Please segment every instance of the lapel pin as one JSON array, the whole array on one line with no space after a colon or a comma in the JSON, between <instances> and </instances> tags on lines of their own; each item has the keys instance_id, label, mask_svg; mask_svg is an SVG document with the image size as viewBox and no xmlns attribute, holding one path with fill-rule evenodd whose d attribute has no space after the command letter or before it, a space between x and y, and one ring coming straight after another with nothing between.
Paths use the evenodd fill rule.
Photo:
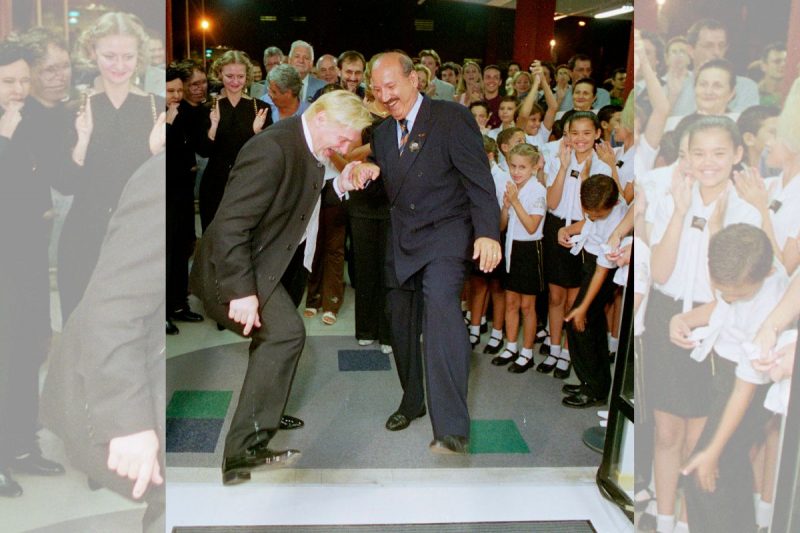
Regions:
<instances>
[{"instance_id":1,"label":"lapel pin","mask_svg":"<svg viewBox=\"0 0 800 533\"><path fill-rule=\"evenodd\" d=\"M415 152L419 151L420 147L420 145L418 142L414 141L415 142L412 142L409 148L409 149L411 152Z\"/></svg>"}]
</instances>

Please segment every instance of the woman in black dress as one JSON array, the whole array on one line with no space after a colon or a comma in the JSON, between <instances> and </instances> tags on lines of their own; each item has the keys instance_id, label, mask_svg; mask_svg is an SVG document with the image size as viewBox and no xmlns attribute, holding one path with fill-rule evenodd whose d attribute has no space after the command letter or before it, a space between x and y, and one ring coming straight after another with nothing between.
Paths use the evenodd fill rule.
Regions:
<instances>
[{"instance_id":1,"label":"woman in black dress","mask_svg":"<svg viewBox=\"0 0 800 533\"><path fill-rule=\"evenodd\" d=\"M222 198L229 173L242 146L254 135L272 123L267 104L244 94L244 89L252 83L252 64L246 53L234 50L229 50L213 63L211 77L222 82L224 89L224 96L212 100L209 116L196 143L198 154L210 158L200 183L199 196L199 205L203 233L213 219Z\"/></svg>"},{"instance_id":2,"label":"woman in black dress","mask_svg":"<svg viewBox=\"0 0 800 533\"><path fill-rule=\"evenodd\" d=\"M72 154L73 161L84 168L75 183L73 204L65 220L59 245L58 278L63 322L65 321L81 299L97 260L108 222L117 205L122 190L133 172L145 161L160 150L164 141L165 114L158 114L164 107L163 99L143 92L132 84L136 74L147 66L148 38L138 18L130 14L112 12L102 16L80 36L78 44L78 59L97 66L99 75L94 84L98 92L88 95L76 122L78 140Z\"/></svg>"}]
</instances>

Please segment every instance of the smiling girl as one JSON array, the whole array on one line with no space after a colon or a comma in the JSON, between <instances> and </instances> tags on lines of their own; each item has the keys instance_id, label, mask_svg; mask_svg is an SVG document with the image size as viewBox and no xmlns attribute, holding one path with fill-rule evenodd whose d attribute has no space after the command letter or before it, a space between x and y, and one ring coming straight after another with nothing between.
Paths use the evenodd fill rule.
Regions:
<instances>
[{"instance_id":1,"label":"smiling girl","mask_svg":"<svg viewBox=\"0 0 800 533\"><path fill-rule=\"evenodd\" d=\"M97 92L87 96L75 123L78 139L72 153L72 160L84 169L75 186L73 204L65 220L59 246L58 281L61 296L62 316L65 321L80 300L96 262L108 222L117 205L122 189L135 170L150 157L164 148L166 114L158 112L165 108L164 99L143 92L133 84L148 63L148 38L138 17L127 13L111 12L103 15L78 38L77 61L96 66L99 75L94 84Z\"/></svg>"},{"instance_id":2,"label":"smiling girl","mask_svg":"<svg viewBox=\"0 0 800 533\"><path fill-rule=\"evenodd\" d=\"M543 158L535 148L528 144L519 144L509 151L508 163L511 180L507 182L501 211L501 231L506 231L504 256L507 275L504 280L506 305L505 320L507 340L504 352L492 361L496 365L506 364L516 358L508 369L511 373L523 373L533 366L533 349L537 324L535 306L536 295L544 290L543 258L541 245L543 220L546 210L546 189L533 176L543 168ZM520 309L523 317L523 346L521 352L517 351Z\"/></svg>"},{"instance_id":3,"label":"smiling girl","mask_svg":"<svg viewBox=\"0 0 800 533\"><path fill-rule=\"evenodd\" d=\"M211 102L210 111L206 122L197 140L197 150L200 155L209 158L208 164L201 180L199 192L199 204L202 228L204 232L213 219L222 198L231 168L241 147L254 135L271 124L272 120L266 103L253 99L244 93L244 89L251 85L252 64L246 53L230 49L215 61L211 70L211 77L222 82L225 94Z\"/></svg>"}]
</instances>

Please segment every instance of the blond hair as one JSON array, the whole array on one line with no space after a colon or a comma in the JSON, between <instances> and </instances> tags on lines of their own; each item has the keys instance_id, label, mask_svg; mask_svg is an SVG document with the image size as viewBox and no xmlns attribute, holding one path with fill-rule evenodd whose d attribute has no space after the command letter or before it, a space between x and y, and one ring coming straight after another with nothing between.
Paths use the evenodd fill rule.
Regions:
<instances>
[{"instance_id":1,"label":"blond hair","mask_svg":"<svg viewBox=\"0 0 800 533\"><path fill-rule=\"evenodd\" d=\"M253 64L246 52L235 50L228 50L221 56L216 59L211 67L210 76L213 80L221 81L222 71L223 67L230 64L240 64L245 66L246 76L246 81L245 86L248 87L253 83Z\"/></svg>"},{"instance_id":2,"label":"blond hair","mask_svg":"<svg viewBox=\"0 0 800 533\"><path fill-rule=\"evenodd\" d=\"M99 40L108 36L125 35L134 37L137 41L137 61L136 74L142 74L149 63L149 53L148 44L150 39L141 21L136 15L122 12L110 12L101 16L79 36L76 46L75 57L76 62L88 65L96 66L95 48Z\"/></svg>"},{"instance_id":3,"label":"blond hair","mask_svg":"<svg viewBox=\"0 0 800 533\"><path fill-rule=\"evenodd\" d=\"M509 150L507 159L510 164L511 157L515 155L528 158L530 161L532 166L536 166L542 156L539 150L535 146L525 143L517 144ZM543 184L546 182L543 169L538 169L535 175L538 181Z\"/></svg>"},{"instance_id":4,"label":"blond hair","mask_svg":"<svg viewBox=\"0 0 800 533\"><path fill-rule=\"evenodd\" d=\"M325 112L329 120L337 124L360 131L372 123L372 118L370 113L357 95L345 90L337 90L323 95L313 102L304 113L307 120L321 112Z\"/></svg>"}]
</instances>

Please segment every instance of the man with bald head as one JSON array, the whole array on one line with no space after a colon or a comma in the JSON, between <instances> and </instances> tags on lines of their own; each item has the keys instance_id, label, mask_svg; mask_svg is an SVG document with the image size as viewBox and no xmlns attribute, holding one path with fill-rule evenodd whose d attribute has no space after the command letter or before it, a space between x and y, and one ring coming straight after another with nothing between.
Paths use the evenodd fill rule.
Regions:
<instances>
[{"instance_id":1,"label":"man with bald head","mask_svg":"<svg viewBox=\"0 0 800 533\"><path fill-rule=\"evenodd\" d=\"M406 429L412 420L426 414L422 363L428 387L428 399L434 438L430 445L432 452L462 454L468 452L470 421L467 405L467 387L471 349L460 310L460 292L473 260L482 271L492 271L500 261L499 228L499 209L488 163L477 124L468 110L457 103L431 99L419 93L417 74L409 57L396 51L380 55L372 68L371 87L375 98L381 101L392 116L375 128L372 143L374 162L361 164L354 172L379 173L384 182L390 206L390 223L385 270L395 362L403 390L403 397L399 407L386 421L386 428L392 431ZM421 350L420 333L424 336L425 348Z\"/></svg>"},{"instance_id":2,"label":"man with bald head","mask_svg":"<svg viewBox=\"0 0 800 533\"><path fill-rule=\"evenodd\" d=\"M327 84L339 83L339 71L337 65L337 58L329 54L323 54L317 61L316 67L317 73L317 77Z\"/></svg>"}]
</instances>

